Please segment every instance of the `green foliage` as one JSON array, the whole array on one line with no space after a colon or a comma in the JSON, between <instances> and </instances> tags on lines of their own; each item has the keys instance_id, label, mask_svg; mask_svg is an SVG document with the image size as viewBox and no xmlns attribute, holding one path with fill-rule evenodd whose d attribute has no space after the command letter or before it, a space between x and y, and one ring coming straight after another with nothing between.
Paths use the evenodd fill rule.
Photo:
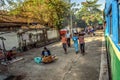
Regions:
<instances>
[{"instance_id":1,"label":"green foliage","mask_svg":"<svg viewBox=\"0 0 120 80\"><path fill-rule=\"evenodd\" d=\"M78 19L83 20L88 24L86 25L96 25L94 24L98 23L99 20L103 20L102 19L101 15L102 17L102 11L98 8L102 5L101 4L97 4L97 1L99 0L94 0L90 1L90 0L89 1L87 0L87 1L82 3L82 7L78 12L76 15Z\"/></svg>"},{"instance_id":2,"label":"green foliage","mask_svg":"<svg viewBox=\"0 0 120 80\"><path fill-rule=\"evenodd\" d=\"M10 13L8 14L20 17L24 17L24 18L28 19L28 24L30 20L31 21L34 21L46 26L53 27L57 27L55 28L60 29L64 26L61 25L65 22L68 22L68 23L65 24L67 24L69 23L67 20L70 19L70 13L73 17L73 26L77 21L77 26L84 27L87 25L85 24L90 25L94 25L100 21L102 20L102 11L98 8L102 5L99 4L96 4L98 0L85 0L87 1L82 3L82 7L80 9L76 7L80 5L79 4L73 3L71 4L67 3L63 0L1 0L0 3L0 7L5 7L7 4L7 9ZM75 16L74 14L76 14L76 18ZM70 9L71 7L71 11Z\"/></svg>"},{"instance_id":3,"label":"green foliage","mask_svg":"<svg viewBox=\"0 0 120 80\"><path fill-rule=\"evenodd\" d=\"M9 0L8 1L10 6L11 4L12 8L10 8L10 14L16 16L24 17L24 18L28 19L29 22L31 20L36 21L41 24L44 25L51 27L55 27L55 25L57 29L60 29L62 25L62 23L64 20L67 15L68 17L70 6L71 5L61 0L16 0L16 2L15 2L12 0L12 2Z\"/></svg>"}]
</instances>

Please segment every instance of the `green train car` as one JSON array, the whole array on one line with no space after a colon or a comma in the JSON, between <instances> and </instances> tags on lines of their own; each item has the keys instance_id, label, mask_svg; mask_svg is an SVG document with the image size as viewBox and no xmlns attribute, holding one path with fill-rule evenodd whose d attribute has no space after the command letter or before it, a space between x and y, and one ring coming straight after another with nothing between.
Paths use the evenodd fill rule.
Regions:
<instances>
[{"instance_id":1,"label":"green train car","mask_svg":"<svg viewBox=\"0 0 120 80\"><path fill-rule=\"evenodd\" d=\"M108 59L109 69L110 80L120 80L120 0L106 0L105 9L105 18L106 24L105 29L105 33L106 49L108 54L106 55L108 55Z\"/></svg>"}]
</instances>

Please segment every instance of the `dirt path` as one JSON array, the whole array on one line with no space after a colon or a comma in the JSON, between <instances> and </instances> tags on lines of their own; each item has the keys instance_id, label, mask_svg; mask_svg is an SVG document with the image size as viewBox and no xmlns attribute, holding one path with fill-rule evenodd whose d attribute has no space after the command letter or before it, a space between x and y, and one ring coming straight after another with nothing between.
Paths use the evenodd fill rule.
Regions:
<instances>
[{"instance_id":1,"label":"dirt path","mask_svg":"<svg viewBox=\"0 0 120 80\"><path fill-rule=\"evenodd\" d=\"M64 54L60 41L59 43L52 44L47 47L51 50L52 54L56 54L57 55L59 59L55 62L50 64L38 64L34 63L33 58L39 56L40 56L40 52L42 51L42 48L30 50L30 51L23 53L27 55L22 56L24 57L24 60L22 60L16 63L14 63L8 66L9 72L10 74L15 75L20 75L24 76L24 79L22 80L98 80L99 76L101 54L102 42L102 38L104 37L97 36L99 37L95 36L97 37L87 37L85 38L86 44L86 53L83 57L80 53L76 55L73 47L69 48L68 49L68 54Z\"/></svg>"}]
</instances>

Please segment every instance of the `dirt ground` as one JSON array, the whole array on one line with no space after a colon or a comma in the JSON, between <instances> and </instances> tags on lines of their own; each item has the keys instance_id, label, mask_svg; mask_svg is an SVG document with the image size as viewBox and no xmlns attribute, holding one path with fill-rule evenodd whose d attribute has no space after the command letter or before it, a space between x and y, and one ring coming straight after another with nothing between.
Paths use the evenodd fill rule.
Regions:
<instances>
[{"instance_id":1,"label":"dirt ground","mask_svg":"<svg viewBox=\"0 0 120 80\"><path fill-rule=\"evenodd\" d=\"M96 32L97 36L91 37L87 35L86 34L85 41L86 42L85 44L86 54L83 56L79 51L79 54L76 55L74 49L74 47L68 48L68 54L64 54L61 43L59 42L52 44L51 44L46 47L51 50L52 54L56 54L59 59L56 61L52 63L48 64L36 64L33 59L36 57L40 56L40 54L43 48L41 48L33 49L27 52L22 53L20 53L24 55L22 56L24 59L18 62L11 64L6 67L6 70L9 70L3 73L5 74L7 72L11 75L22 76L22 78L15 79L18 80L98 80L99 78L99 76L101 57L102 42L103 36L99 36L102 34L104 33L100 32L102 33ZM98 35L99 33L100 35Z\"/></svg>"}]
</instances>

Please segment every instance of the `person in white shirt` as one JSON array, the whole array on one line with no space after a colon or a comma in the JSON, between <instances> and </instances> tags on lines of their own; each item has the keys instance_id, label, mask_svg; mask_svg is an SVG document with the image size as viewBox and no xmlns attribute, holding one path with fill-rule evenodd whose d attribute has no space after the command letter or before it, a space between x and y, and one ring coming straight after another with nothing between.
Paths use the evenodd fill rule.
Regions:
<instances>
[{"instance_id":1,"label":"person in white shirt","mask_svg":"<svg viewBox=\"0 0 120 80\"><path fill-rule=\"evenodd\" d=\"M68 47L71 47L71 43L70 38L71 40L71 35L69 31L68 29L66 35Z\"/></svg>"}]
</instances>

